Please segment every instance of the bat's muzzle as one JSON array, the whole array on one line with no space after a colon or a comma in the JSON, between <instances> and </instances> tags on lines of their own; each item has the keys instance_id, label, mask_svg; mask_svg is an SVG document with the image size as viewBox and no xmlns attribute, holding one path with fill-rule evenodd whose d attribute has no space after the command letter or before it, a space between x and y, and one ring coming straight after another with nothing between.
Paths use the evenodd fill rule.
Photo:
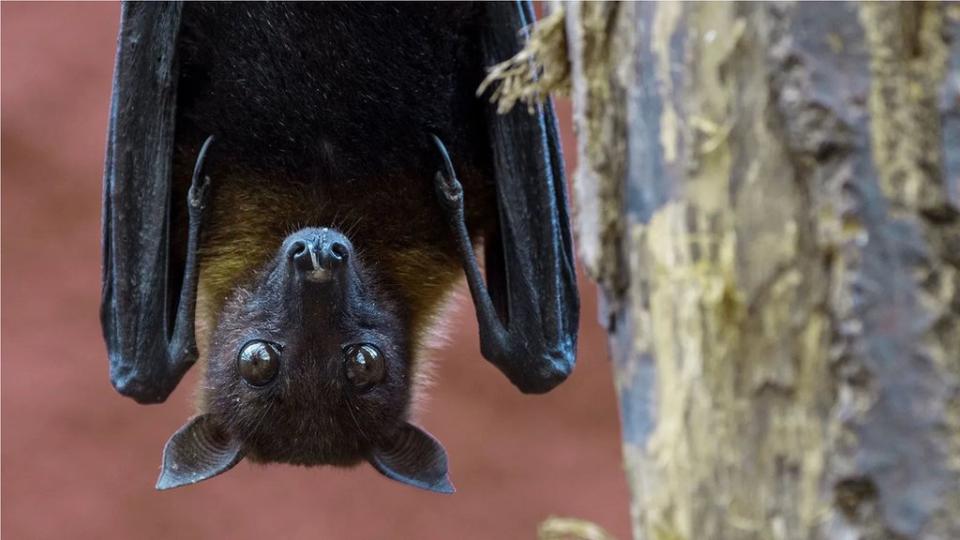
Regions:
<instances>
[{"instance_id":1,"label":"bat's muzzle","mask_svg":"<svg viewBox=\"0 0 960 540\"><path fill-rule=\"evenodd\" d=\"M315 229L302 229L288 237L286 253L295 270L307 280L315 282L324 282L329 281L346 266L352 249L349 240L339 232L329 228Z\"/></svg>"}]
</instances>

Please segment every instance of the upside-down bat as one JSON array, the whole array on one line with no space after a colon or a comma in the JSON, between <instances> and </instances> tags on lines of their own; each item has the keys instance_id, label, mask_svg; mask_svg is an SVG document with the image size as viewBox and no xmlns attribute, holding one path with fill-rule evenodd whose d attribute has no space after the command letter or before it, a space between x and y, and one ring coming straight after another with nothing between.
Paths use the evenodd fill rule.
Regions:
<instances>
[{"instance_id":1,"label":"upside-down bat","mask_svg":"<svg viewBox=\"0 0 960 540\"><path fill-rule=\"evenodd\" d=\"M163 402L198 356L206 360L197 413L165 445L158 490L194 483L224 472L245 457L258 462L348 466L366 461L387 477L428 490L451 492L445 450L433 437L407 420L422 362L418 355L440 306L464 269L479 323L481 352L523 392L544 393L563 381L574 366L578 305L560 150L552 104L502 115L475 93L487 67L516 54L533 11L527 3L450 4L328 3L124 3L121 14L104 183L104 266L101 317L115 389L141 403ZM481 272L473 248L483 242L485 269Z\"/></svg>"}]
</instances>

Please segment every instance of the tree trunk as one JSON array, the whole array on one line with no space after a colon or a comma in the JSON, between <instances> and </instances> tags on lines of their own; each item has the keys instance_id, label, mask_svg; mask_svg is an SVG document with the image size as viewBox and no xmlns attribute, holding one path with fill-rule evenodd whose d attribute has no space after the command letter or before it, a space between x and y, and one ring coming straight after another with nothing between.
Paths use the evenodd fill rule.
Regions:
<instances>
[{"instance_id":1,"label":"tree trunk","mask_svg":"<svg viewBox=\"0 0 960 540\"><path fill-rule=\"evenodd\" d=\"M575 188L581 257L606 298L600 316L609 331L622 417L626 469L633 496L634 537L655 539L960 538L960 6L955 4L845 3L573 3L566 6L566 26L579 147Z\"/></svg>"}]
</instances>

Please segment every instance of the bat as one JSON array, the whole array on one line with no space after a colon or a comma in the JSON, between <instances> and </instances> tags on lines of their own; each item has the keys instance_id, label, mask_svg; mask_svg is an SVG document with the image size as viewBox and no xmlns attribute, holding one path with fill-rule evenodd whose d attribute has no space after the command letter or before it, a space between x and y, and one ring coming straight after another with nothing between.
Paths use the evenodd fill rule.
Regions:
<instances>
[{"instance_id":1,"label":"bat","mask_svg":"<svg viewBox=\"0 0 960 540\"><path fill-rule=\"evenodd\" d=\"M163 402L198 357L204 369L196 413L165 444L157 490L193 484L225 472L242 460L347 467L366 462L390 479L434 492L453 492L446 452L435 438L410 421L410 408L420 389L424 365L421 352L446 297L464 273L478 318L481 353L524 393L546 393L567 378L574 365L579 310L561 154L552 103L501 115L475 92L487 67L516 54L533 13L529 3L129 3L123 4L112 95L103 194L103 285L101 320L114 388L141 403ZM485 262L482 271L475 250L482 246Z\"/></svg>"}]
</instances>

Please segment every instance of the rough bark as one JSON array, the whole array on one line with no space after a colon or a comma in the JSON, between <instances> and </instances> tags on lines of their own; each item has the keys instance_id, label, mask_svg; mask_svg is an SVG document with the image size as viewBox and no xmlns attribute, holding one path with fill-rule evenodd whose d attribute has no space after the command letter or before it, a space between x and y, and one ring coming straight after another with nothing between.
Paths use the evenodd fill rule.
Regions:
<instances>
[{"instance_id":1,"label":"rough bark","mask_svg":"<svg viewBox=\"0 0 960 540\"><path fill-rule=\"evenodd\" d=\"M960 538L960 6L947 4L767 3L570 3L565 8L580 166L575 182L581 257L606 297L600 320L608 327L622 415L626 468L633 495L634 537L658 539L783 538Z\"/></svg>"}]
</instances>

